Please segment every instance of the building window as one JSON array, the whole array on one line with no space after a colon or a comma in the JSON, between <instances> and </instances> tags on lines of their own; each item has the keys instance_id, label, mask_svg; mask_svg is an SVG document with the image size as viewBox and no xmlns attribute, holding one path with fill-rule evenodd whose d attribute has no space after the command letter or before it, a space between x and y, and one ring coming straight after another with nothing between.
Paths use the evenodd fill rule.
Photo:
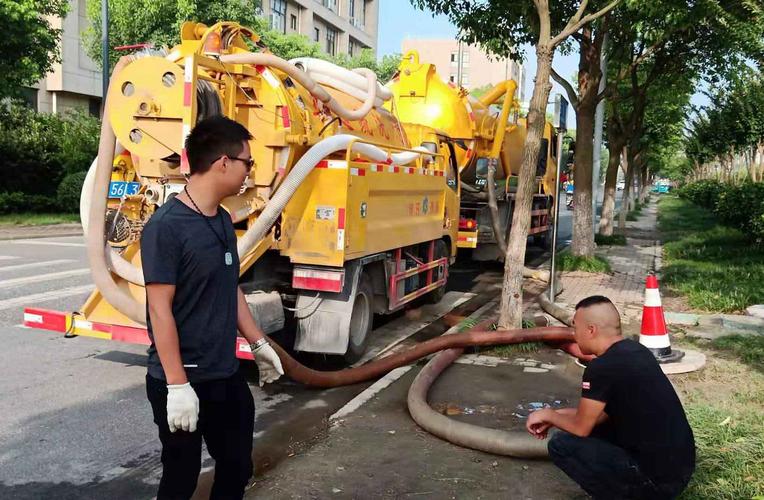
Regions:
<instances>
[{"instance_id":1,"label":"building window","mask_svg":"<svg viewBox=\"0 0 764 500\"><path fill-rule=\"evenodd\" d=\"M24 104L35 111L38 111L38 90L36 89L23 87L21 91L22 100Z\"/></svg>"},{"instance_id":2,"label":"building window","mask_svg":"<svg viewBox=\"0 0 764 500\"><path fill-rule=\"evenodd\" d=\"M333 56L336 55L336 50L337 32L334 28L327 27L326 32L326 51L328 54Z\"/></svg>"},{"instance_id":3,"label":"building window","mask_svg":"<svg viewBox=\"0 0 764 500\"><path fill-rule=\"evenodd\" d=\"M286 32L286 0L273 0L271 7L271 13L270 20L272 29L284 33Z\"/></svg>"},{"instance_id":4,"label":"building window","mask_svg":"<svg viewBox=\"0 0 764 500\"><path fill-rule=\"evenodd\" d=\"M320 31L318 27L314 28L314 41L316 42L320 42Z\"/></svg>"},{"instance_id":5,"label":"building window","mask_svg":"<svg viewBox=\"0 0 764 500\"><path fill-rule=\"evenodd\" d=\"M290 17L290 29L294 30L292 31L297 31L297 16L293 14L291 14Z\"/></svg>"},{"instance_id":6,"label":"building window","mask_svg":"<svg viewBox=\"0 0 764 500\"><path fill-rule=\"evenodd\" d=\"M348 54L351 58L355 55L356 55L357 47L357 43L351 38L349 39L348 48Z\"/></svg>"},{"instance_id":7,"label":"building window","mask_svg":"<svg viewBox=\"0 0 764 500\"><path fill-rule=\"evenodd\" d=\"M449 75L449 82L452 83L456 83L457 75L453 73Z\"/></svg>"},{"instance_id":8,"label":"building window","mask_svg":"<svg viewBox=\"0 0 764 500\"><path fill-rule=\"evenodd\" d=\"M100 117L101 99L96 97L91 97L89 100L89 114L94 117Z\"/></svg>"},{"instance_id":9,"label":"building window","mask_svg":"<svg viewBox=\"0 0 764 500\"><path fill-rule=\"evenodd\" d=\"M337 0L322 0L321 2L323 6L334 12L337 12Z\"/></svg>"},{"instance_id":10,"label":"building window","mask_svg":"<svg viewBox=\"0 0 764 500\"><path fill-rule=\"evenodd\" d=\"M348 15L351 20L351 24L354 19L356 14L355 1L356 0L348 0Z\"/></svg>"},{"instance_id":11,"label":"building window","mask_svg":"<svg viewBox=\"0 0 764 500\"><path fill-rule=\"evenodd\" d=\"M458 53L456 52L451 52L450 57L450 58L451 65L457 65L458 61L457 60Z\"/></svg>"}]
</instances>

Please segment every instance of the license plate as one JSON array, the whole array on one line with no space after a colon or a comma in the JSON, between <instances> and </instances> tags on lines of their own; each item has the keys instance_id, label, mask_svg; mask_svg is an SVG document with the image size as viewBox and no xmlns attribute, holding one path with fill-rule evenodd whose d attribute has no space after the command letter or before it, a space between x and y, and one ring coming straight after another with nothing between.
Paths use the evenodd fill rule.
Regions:
<instances>
[{"instance_id":1,"label":"license plate","mask_svg":"<svg viewBox=\"0 0 764 500\"><path fill-rule=\"evenodd\" d=\"M140 188L140 182L111 181L109 187L108 198L121 198L124 196L129 196L137 194Z\"/></svg>"}]
</instances>

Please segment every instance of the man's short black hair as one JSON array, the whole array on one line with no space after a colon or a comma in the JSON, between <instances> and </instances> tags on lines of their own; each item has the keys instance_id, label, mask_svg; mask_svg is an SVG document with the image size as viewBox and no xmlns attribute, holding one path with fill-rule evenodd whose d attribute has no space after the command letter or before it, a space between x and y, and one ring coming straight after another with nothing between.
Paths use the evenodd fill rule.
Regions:
<instances>
[{"instance_id":1,"label":"man's short black hair","mask_svg":"<svg viewBox=\"0 0 764 500\"><path fill-rule=\"evenodd\" d=\"M594 295L583 299L576 304L575 309L586 308L596 305L601 304L609 304L613 305L612 301L608 298L604 296L598 295Z\"/></svg>"},{"instance_id":2,"label":"man's short black hair","mask_svg":"<svg viewBox=\"0 0 764 500\"><path fill-rule=\"evenodd\" d=\"M221 115L217 115L199 121L186 138L185 147L191 174L202 173L206 172L216 160L223 156L236 157L242 152L242 143L253 138L247 129L239 123Z\"/></svg>"}]
</instances>

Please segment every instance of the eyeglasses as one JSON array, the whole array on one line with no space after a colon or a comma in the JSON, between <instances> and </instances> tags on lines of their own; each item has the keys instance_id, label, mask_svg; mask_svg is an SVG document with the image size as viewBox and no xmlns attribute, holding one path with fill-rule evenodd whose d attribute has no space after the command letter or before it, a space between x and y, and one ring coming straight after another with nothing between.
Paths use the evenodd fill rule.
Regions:
<instances>
[{"instance_id":1,"label":"eyeglasses","mask_svg":"<svg viewBox=\"0 0 764 500\"><path fill-rule=\"evenodd\" d=\"M254 166L255 160L252 158L242 158L230 156L225 156L228 158L232 160L237 160L242 162L246 165L247 172L251 171L252 167ZM224 157L221 157L214 161L217 161L219 160Z\"/></svg>"}]
</instances>

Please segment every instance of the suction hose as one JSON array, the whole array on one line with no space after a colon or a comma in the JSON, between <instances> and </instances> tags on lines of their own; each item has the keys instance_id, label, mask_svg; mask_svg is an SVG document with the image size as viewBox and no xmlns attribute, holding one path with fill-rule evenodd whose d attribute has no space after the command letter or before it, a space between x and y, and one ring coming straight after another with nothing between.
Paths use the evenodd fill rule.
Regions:
<instances>
[{"instance_id":1,"label":"suction hose","mask_svg":"<svg viewBox=\"0 0 764 500\"><path fill-rule=\"evenodd\" d=\"M427 402L427 395L430 388L441 373L465 351L462 347L443 351L433 358L418 374L409 389L407 400L408 408L413 420L421 427L430 433L445 440L457 445L499 455L504 455L521 458L542 458L548 456L546 442L531 437L526 431L507 431L479 426L455 420L433 410Z\"/></svg>"},{"instance_id":2,"label":"suction hose","mask_svg":"<svg viewBox=\"0 0 764 500\"><path fill-rule=\"evenodd\" d=\"M260 65L272 67L284 72L308 90L311 94L322 102L331 110L341 118L350 121L359 120L366 116L373 108L377 90L377 81L374 73L366 69L357 69L358 73L366 77L367 85L367 98L358 110L348 110L341 105L319 85L304 72L291 63L272 54L256 53L244 53L224 55L219 58L222 63Z\"/></svg>"},{"instance_id":3,"label":"suction hose","mask_svg":"<svg viewBox=\"0 0 764 500\"><path fill-rule=\"evenodd\" d=\"M141 286L145 284L142 270L133 265L122 257L116 250L107 243L105 246L107 264L110 270L119 276L131 283ZM90 209L97 168L98 156L93 161L86 175L81 192L80 201L80 219L84 234L88 236L89 218ZM119 156L125 149L117 140L115 148L115 154Z\"/></svg>"},{"instance_id":4,"label":"suction hose","mask_svg":"<svg viewBox=\"0 0 764 500\"><path fill-rule=\"evenodd\" d=\"M473 331L437 337L421 343L407 351L395 354L358 367L329 372L313 370L300 364L290 356L279 346L271 341L272 347L277 351L286 374L295 381L314 387L328 388L354 384L380 377L397 367L409 364L427 355L446 349L542 341L556 343L565 343L573 341L572 329L565 327L544 327L518 330Z\"/></svg>"},{"instance_id":5,"label":"suction hose","mask_svg":"<svg viewBox=\"0 0 764 500\"><path fill-rule=\"evenodd\" d=\"M107 257L105 235L105 217L108 191L116 143L116 138L109 122L109 97L111 93L111 87L106 98L100 136L96 170L93 182L93 188L88 219L87 238L87 253L94 283L105 299L118 310L134 321L145 325L145 306L134 299L117 285L110 273ZM115 67L113 74L118 74L130 61L126 58L121 58Z\"/></svg>"},{"instance_id":6,"label":"suction hose","mask_svg":"<svg viewBox=\"0 0 764 500\"><path fill-rule=\"evenodd\" d=\"M237 248L240 258L244 257L265 235L275 222L295 192L307 176L319 162L329 155L346 149L352 143L352 150L376 162L386 162L391 160L397 164L407 164L419 157L419 153L413 152L396 153L388 156L387 152L372 145L355 142L359 138L351 135L336 135L323 140L310 148L292 168L279 188L268 202L262 212L252 225L238 241ZM428 152L423 148L418 148L423 152Z\"/></svg>"}]
</instances>

